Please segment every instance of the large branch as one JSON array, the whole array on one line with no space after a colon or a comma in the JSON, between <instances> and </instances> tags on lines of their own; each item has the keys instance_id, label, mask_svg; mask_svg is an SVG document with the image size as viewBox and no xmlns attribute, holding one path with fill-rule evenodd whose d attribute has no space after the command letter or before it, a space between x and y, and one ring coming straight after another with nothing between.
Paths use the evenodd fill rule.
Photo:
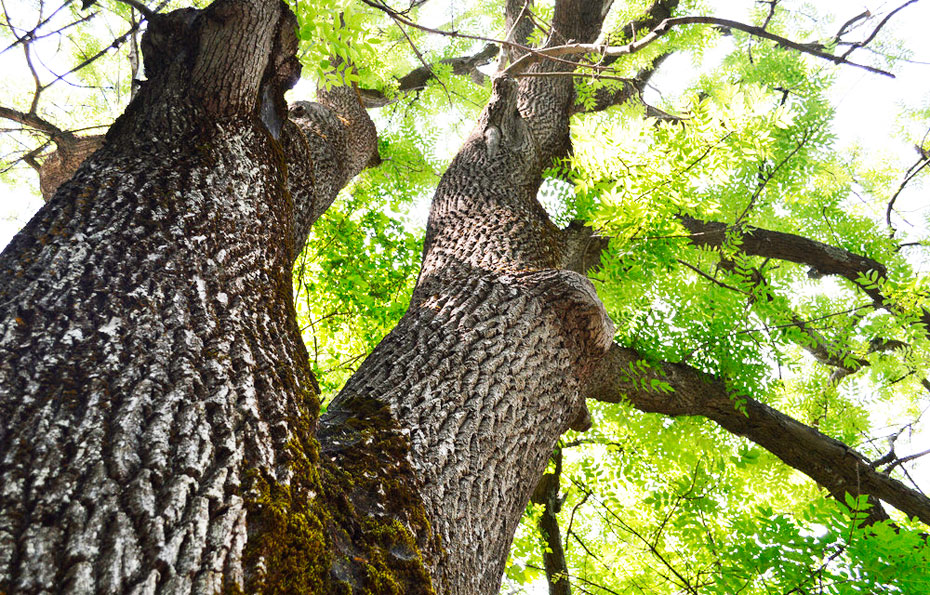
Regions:
<instances>
[{"instance_id":1,"label":"large branch","mask_svg":"<svg viewBox=\"0 0 930 595\"><path fill-rule=\"evenodd\" d=\"M38 169L40 188L43 197L47 202L62 183L71 178L79 165L90 155L102 146L103 136L99 135L80 137L55 125L34 113L27 113L0 106L0 117L12 120L47 136L56 144L57 149L48 154L38 167L33 155L26 161Z\"/></svg>"},{"instance_id":2,"label":"large branch","mask_svg":"<svg viewBox=\"0 0 930 595\"><path fill-rule=\"evenodd\" d=\"M844 249L794 234L744 226L741 231L739 249L744 254L793 262L811 267L811 276L836 275L846 278L873 300L876 306L895 313L900 309L882 294L881 288L874 283L862 281L871 273L877 275L879 281L887 280L887 268L875 260ZM688 216L680 216L680 222L691 234L691 241L698 246L718 248L724 244L727 234L734 231L731 227L721 222L704 221ZM926 329L930 329L930 311L921 308L919 319Z\"/></svg>"},{"instance_id":3,"label":"large branch","mask_svg":"<svg viewBox=\"0 0 930 595\"><path fill-rule=\"evenodd\" d=\"M377 131L365 108L356 86L347 84L329 89L318 89L317 102L297 101L290 107L288 120L283 127L282 143L288 170L288 186L295 203L296 212L292 226L292 256L295 260L304 245L311 226L330 206L341 189L355 176L365 168L380 163L377 147Z\"/></svg>"},{"instance_id":4,"label":"large branch","mask_svg":"<svg viewBox=\"0 0 930 595\"><path fill-rule=\"evenodd\" d=\"M723 381L684 364L662 362L658 365L643 366L644 357L634 350L614 345L600 365L591 398L610 403L628 402L641 411L676 416L686 415L707 417L734 434L746 437L775 455L788 465L806 474L843 503L846 492L855 496L865 494L879 499L930 526L930 500L923 494L876 470L865 457L847 445L820 432L754 399L732 396ZM869 520L880 520L887 517L879 506L872 506ZM663 393L659 383L667 383L673 391Z\"/></svg>"}]
</instances>

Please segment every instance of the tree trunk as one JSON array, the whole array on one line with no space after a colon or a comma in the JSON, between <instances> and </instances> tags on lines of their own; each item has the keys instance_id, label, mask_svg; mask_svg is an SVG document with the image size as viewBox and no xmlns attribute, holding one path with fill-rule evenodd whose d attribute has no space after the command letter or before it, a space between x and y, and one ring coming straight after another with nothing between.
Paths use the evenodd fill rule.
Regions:
<instances>
[{"instance_id":1,"label":"tree trunk","mask_svg":"<svg viewBox=\"0 0 930 595\"><path fill-rule=\"evenodd\" d=\"M344 86L286 111L282 92L297 79L295 21L282 2L219 0L205 10L182 10L154 18L142 42L147 82L95 152L0 256L0 416L0 592L188 592L243 591L443 593L496 593L514 530L558 436L569 427L586 427L585 383L611 342L612 327L589 281L579 272L589 233L555 228L535 199L543 167L567 151L573 92L571 77L499 78L477 128L440 182L430 215L421 274L407 315L371 355L317 424L318 401L294 315L289 271L310 226L346 182L376 156L376 135L355 91ZM559 2L551 42L594 41L604 12L601 0ZM543 61L533 70L571 70L571 64Z\"/></svg>"},{"instance_id":2,"label":"tree trunk","mask_svg":"<svg viewBox=\"0 0 930 595\"><path fill-rule=\"evenodd\" d=\"M589 280L581 273L566 269L580 260L587 244L578 240L578 230L557 230L535 198L544 166L568 150L568 120L574 97L571 77L528 77L519 84L508 78L495 79L490 100L477 126L441 180L432 203L420 276L406 315L352 377L321 420L321 441L325 453L330 447L329 426L348 418L361 418L371 403L385 404L410 443L410 458L425 505L425 515L441 546L440 554L428 563L438 592L456 594L497 593L513 534L558 437L570 427L585 429L588 416L584 403L590 372L612 343L613 328ZM553 44L564 38L594 41L603 14L600 0L557 3ZM534 65L534 71L569 71L572 65L546 61Z\"/></svg>"},{"instance_id":3,"label":"tree trunk","mask_svg":"<svg viewBox=\"0 0 930 595\"><path fill-rule=\"evenodd\" d=\"M0 419L0 592L214 592L221 589L270 590L286 579L293 589L331 593L337 564L336 528L359 523L325 496L342 493L344 477L321 469L313 431L319 403L295 321L290 280L292 261L313 219L326 208L340 186L375 155L375 134L352 89L336 90L289 122L282 94L297 78L295 19L282 3L223 0L203 11L181 10L153 19L143 41L148 82L107 135L106 141L0 255ZM424 575L409 562L395 576L411 575L422 585Z\"/></svg>"},{"instance_id":4,"label":"tree trunk","mask_svg":"<svg viewBox=\"0 0 930 595\"><path fill-rule=\"evenodd\" d=\"M570 63L512 50L530 66L519 80L499 76L475 130L441 180L432 203L419 279L404 318L366 360L322 417L292 304L291 267L312 225L350 178L377 159L377 136L356 89L345 85L320 94L318 103L299 102L288 112L282 94L299 76L294 17L283 3L273 0L217 0L208 8L154 16L142 41L147 81L96 151L0 255L0 537L0 593L243 592L496 594L515 528L561 432L588 426L585 397L616 401L626 394L645 410L708 415L735 433L747 435L841 495L870 469L824 437L752 403L747 421L734 412L722 385L709 395L703 378L682 366L668 368L682 398L657 400L618 372L637 355L612 346L613 327L584 272L604 244L580 226L556 229L536 199L543 169L570 150L568 120L575 102ZM549 44L594 42L611 0L559 0L555 6ZM835 463L822 465L783 446L784 427L824 449ZM889 482L870 477L870 490L907 510L927 503ZM506 2L514 40L526 35L522 2Z\"/></svg>"}]
</instances>

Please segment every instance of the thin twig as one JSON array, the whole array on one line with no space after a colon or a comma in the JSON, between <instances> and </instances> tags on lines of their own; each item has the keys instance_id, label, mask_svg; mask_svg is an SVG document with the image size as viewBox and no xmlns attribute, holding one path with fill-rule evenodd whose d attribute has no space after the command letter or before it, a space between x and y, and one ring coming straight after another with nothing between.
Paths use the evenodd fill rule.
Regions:
<instances>
[{"instance_id":1,"label":"thin twig","mask_svg":"<svg viewBox=\"0 0 930 595\"><path fill-rule=\"evenodd\" d=\"M885 469L884 468L883 473L889 474L894 468L905 463L930 454L930 449L900 458L895 461Z\"/></svg>"},{"instance_id":2,"label":"thin twig","mask_svg":"<svg viewBox=\"0 0 930 595\"><path fill-rule=\"evenodd\" d=\"M850 19L842 25L834 37L834 43L838 44L841 43L841 38L848 30L851 26L862 19L866 19L872 16L870 10L866 9L864 12Z\"/></svg>"},{"instance_id":3,"label":"thin twig","mask_svg":"<svg viewBox=\"0 0 930 595\"><path fill-rule=\"evenodd\" d=\"M421 64L442 87L451 106L452 104L452 100L448 89L445 84L440 78L436 76L432 68L422 55L421 53L403 27L399 18L393 15L389 14L417 57Z\"/></svg>"},{"instance_id":4,"label":"thin twig","mask_svg":"<svg viewBox=\"0 0 930 595\"><path fill-rule=\"evenodd\" d=\"M539 72L526 72L515 74L514 78L552 77L560 77L564 76L582 78L612 80L621 81L630 84L633 82L631 78L611 75L564 71L562 72L549 72L541 71Z\"/></svg>"},{"instance_id":5,"label":"thin twig","mask_svg":"<svg viewBox=\"0 0 930 595\"><path fill-rule=\"evenodd\" d=\"M522 57L505 69L503 73L512 75L527 68L531 64L542 59L552 59L563 56L591 53L599 54L609 57L629 55L640 51L666 34L675 26L701 24L739 30L754 36L770 40L783 47L791 49L839 64L845 64L894 78L893 73L870 66L850 61L844 56L839 56L825 52L806 44L799 43L771 33L759 27L721 18L700 16L667 18L640 40L621 46L607 46L596 44L571 44L556 46L533 52Z\"/></svg>"},{"instance_id":6,"label":"thin twig","mask_svg":"<svg viewBox=\"0 0 930 595\"><path fill-rule=\"evenodd\" d=\"M878 33L895 14L908 6L914 4L920 0L910 0L893 10L879 23L868 37L861 42L856 43L842 55L842 59L844 59L850 55L855 50L867 45L875 38Z\"/></svg>"},{"instance_id":7,"label":"thin twig","mask_svg":"<svg viewBox=\"0 0 930 595\"><path fill-rule=\"evenodd\" d=\"M886 222L891 231L892 237L896 231L891 223L891 216L894 205L899 196L905 188L908 183L930 164L930 158L918 162L907 171L911 172L904 178L896 191L889 201L886 210Z\"/></svg>"},{"instance_id":8,"label":"thin twig","mask_svg":"<svg viewBox=\"0 0 930 595\"><path fill-rule=\"evenodd\" d=\"M802 149L813 136L813 130L807 130L795 148L770 171L764 177L761 181L744 210L736 219L733 226L738 227L742 221L753 207L756 201L767 186L781 168Z\"/></svg>"},{"instance_id":9,"label":"thin twig","mask_svg":"<svg viewBox=\"0 0 930 595\"><path fill-rule=\"evenodd\" d=\"M726 284L716 279L699 268L681 259L677 259L677 262L704 277L713 283L723 288L737 292L751 297L751 293L745 291L735 287Z\"/></svg>"}]
</instances>

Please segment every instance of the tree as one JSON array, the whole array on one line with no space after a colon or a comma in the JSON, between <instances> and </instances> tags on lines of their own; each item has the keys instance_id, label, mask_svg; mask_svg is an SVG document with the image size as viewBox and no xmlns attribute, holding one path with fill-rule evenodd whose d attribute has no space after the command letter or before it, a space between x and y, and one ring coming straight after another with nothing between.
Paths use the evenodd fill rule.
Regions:
<instances>
[{"instance_id":1,"label":"tree","mask_svg":"<svg viewBox=\"0 0 930 595\"><path fill-rule=\"evenodd\" d=\"M792 467L807 475L840 504L812 496L792 504L817 502L807 520L826 525L829 543L803 543L804 529L773 510L766 522L747 528L737 506L730 531L750 542L700 561L722 528L693 519L727 514L711 485L732 481L719 463L753 466L761 451L686 419L697 439L725 453L692 466L684 488L648 500L657 510L688 509L690 521L669 512L677 539L705 540L692 566L677 567L657 541L625 523L665 567L654 589L721 592L807 589L809 581L909 588L927 579L921 523L930 523L930 499L891 473L903 459L871 460L847 444L854 434L829 408L850 405L840 383L895 378L885 392L920 402L926 349L924 286L879 222L843 209L848 180L811 187L806 180L841 169L827 151L825 81L801 55L852 65L850 52L871 42L875 34L841 52L854 19L823 45L802 44L777 33L788 26L772 1L756 26L688 13L672 0L610 12L604 0L559 0L548 10L509 0L503 10L500 40L445 30L460 46L497 41L503 56L497 76L462 95L485 97L473 131L444 172L432 198L419 273L402 316L321 412L320 395L298 322L298 309L321 322L315 308L340 290L308 287L307 253L347 233L316 223L353 176L379 161L417 163L404 139L380 138L364 106L399 102L400 93L461 93L449 72L473 75L492 50L428 62L417 47L416 2L404 11L379 2L289 7L276 1L217 0L203 8L141 12L148 24L140 41L146 79L101 143L0 256L0 413L0 592L163 591L489 593L498 591L513 537L531 497L548 545L544 561L552 592L595 587L585 571L568 569L570 554L558 534L563 452L586 440L582 433L552 450L568 429L582 432L592 425L586 399L608 404L594 412L603 436L634 409L672 416L702 416L773 454L753 472ZM730 66L737 79L712 84L679 116L635 103L662 60L683 47L708 43L723 27L752 58ZM387 18L422 63L389 89L365 60L377 60L363 29ZM814 308L786 297L808 268L812 275L841 277L868 302L837 312L834 300ZM27 111L7 108L0 115L44 133L57 145L57 163L74 163L73 134L50 124L35 109L42 86L37 75L35 100ZM303 60L321 82L316 102L285 104L284 94L299 78L301 38ZM570 222L558 226L536 198L563 188L572 182ZM816 194L821 221L809 214L800 230L790 226L801 193ZM771 370L800 360L796 347L817 359L804 374L777 382ZM609 146L622 135L652 144L651 164L631 159L635 144ZM751 548L760 531L783 548L781 561ZM339 297L373 309L374 292L355 288ZM811 403L791 405L792 382L810 385ZM600 501L589 482L578 481L573 502ZM36 34L10 28L27 54ZM927 164L925 137L908 180ZM815 421L806 424L773 407L780 403ZM821 328L817 322L838 316L844 326ZM368 193L388 183L371 173ZM566 535L585 545L569 519ZM374 242L388 237L378 219ZM588 112L572 132L571 116ZM891 519L881 501L903 513Z\"/></svg>"}]
</instances>

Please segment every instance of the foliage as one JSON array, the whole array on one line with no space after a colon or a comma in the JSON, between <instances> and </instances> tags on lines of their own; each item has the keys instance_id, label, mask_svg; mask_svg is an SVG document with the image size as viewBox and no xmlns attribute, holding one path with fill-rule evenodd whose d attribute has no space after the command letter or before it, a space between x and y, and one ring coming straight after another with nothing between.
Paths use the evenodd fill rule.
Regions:
<instances>
[{"instance_id":1,"label":"foliage","mask_svg":"<svg viewBox=\"0 0 930 595\"><path fill-rule=\"evenodd\" d=\"M593 224L612 243L595 277L599 293L618 328L618 340L657 360L684 362L724 378L735 394L762 400L878 458L886 447L871 437L914 422L926 407L927 336L914 314L926 305L925 280L889 232L882 209L903 178L900 162L876 167L856 154L837 153L830 93L834 72L801 56L734 33L733 48L718 67L704 73L679 98L658 107L679 117L669 121L644 117L642 106L633 103L577 118L573 128L574 156L554 172L574 182L575 192L557 207ZM700 418L670 419L612 406L596 408L593 432L565 437L561 524L574 588L583 593L924 593L930 586L925 537L919 524L900 519L896 531L885 524L859 526L864 502L832 500L772 455ZM801 235L872 258L888 267L887 279L873 272L855 283L818 278L807 266L741 253L742 229L750 226ZM515 541L508 577L511 590L542 577L537 520L540 511L531 506ZM683 216L728 223L732 230L717 250L694 246L680 222ZM810 355L819 348L841 358L868 360L858 371L837 383L833 367ZM698 59L716 35L666 40L664 51L693 51ZM913 143L926 148L927 114L916 107L906 128ZM895 306L878 311L857 286L878 289ZM771 30L782 31L797 24L778 11ZM882 351L874 346L892 341L904 347Z\"/></svg>"}]
</instances>

